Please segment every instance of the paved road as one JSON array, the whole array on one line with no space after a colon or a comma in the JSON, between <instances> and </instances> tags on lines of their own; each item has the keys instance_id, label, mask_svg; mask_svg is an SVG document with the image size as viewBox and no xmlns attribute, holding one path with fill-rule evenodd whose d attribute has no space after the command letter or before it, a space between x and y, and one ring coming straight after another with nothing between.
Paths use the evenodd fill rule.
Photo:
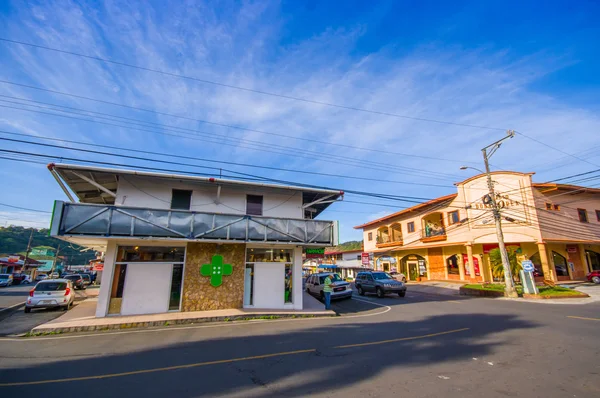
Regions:
<instances>
[{"instance_id":1,"label":"paved road","mask_svg":"<svg viewBox=\"0 0 600 398\"><path fill-rule=\"evenodd\" d=\"M35 327L58 317L64 313L59 309L43 309L35 310L31 313L27 314L23 312L24 303L30 291L34 285L18 285L0 289L0 336L8 336L26 333ZM87 290L76 291L76 302L85 299Z\"/></svg>"},{"instance_id":2,"label":"paved road","mask_svg":"<svg viewBox=\"0 0 600 398\"><path fill-rule=\"evenodd\" d=\"M122 396L166 397L378 397L402 396L419 397L509 397L513 396L574 397L600 397L600 341L598 337L600 303L578 306L550 305L499 300L436 296L408 291L406 298L388 297L380 300L373 296L360 297L359 305L373 305L373 309L365 312L351 309L355 300L336 303L336 308L345 316L323 319L259 321L212 325L199 325L87 335L68 335L15 341L0 338L0 397L30 396L62 397L66 391L83 391L87 397Z\"/></svg>"}]
</instances>

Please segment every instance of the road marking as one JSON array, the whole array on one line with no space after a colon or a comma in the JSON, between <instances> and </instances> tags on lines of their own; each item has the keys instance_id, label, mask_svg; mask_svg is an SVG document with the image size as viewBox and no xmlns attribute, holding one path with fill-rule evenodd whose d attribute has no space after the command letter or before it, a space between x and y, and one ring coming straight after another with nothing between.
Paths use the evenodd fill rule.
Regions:
<instances>
[{"instance_id":1,"label":"road marking","mask_svg":"<svg viewBox=\"0 0 600 398\"><path fill-rule=\"evenodd\" d=\"M26 382L0 383L0 387L20 386L45 384L89 380L103 379L119 377L142 374L175 370L206 366L220 364L238 362L284 356L301 354L303 353L316 352L316 349L308 349L304 350L301 350L268 354L254 356L204 362L158 368L140 370L118 373L100 375L76 377L71 378L43 380Z\"/></svg>"},{"instance_id":2,"label":"road marking","mask_svg":"<svg viewBox=\"0 0 600 398\"><path fill-rule=\"evenodd\" d=\"M25 302L21 302L23 303L18 303L14 305L1 309L0 308L0 313L19 306L25 305Z\"/></svg>"},{"instance_id":3,"label":"road marking","mask_svg":"<svg viewBox=\"0 0 600 398\"><path fill-rule=\"evenodd\" d=\"M375 313L341 316L305 318L290 318L271 320L255 320L224 322L220 322L208 325L182 326L176 326L168 328L145 329L121 331L92 333L85 334L47 337L33 337L25 338L21 337L17 338L11 337L0 337L0 343L5 342L36 342L52 340L60 340L67 339L84 338L96 336L105 336L129 334L142 333L150 333L168 331L177 331L193 329L199 329L232 326L236 326L253 324L305 321L320 321L361 318L381 315L390 311L392 307L366 300L353 297L353 300L365 302L381 307L385 307L385 310Z\"/></svg>"},{"instance_id":4,"label":"road marking","mask_svg":"<svg viewBox=\"0 0 600 398\"><path fill-rule=\"evenodd\" d=\"M587 317L571 316L567 316L567 318L578 319L583 320L600 321L600 318L591 318Z\"/></svg>"},{"instance_id":5,"label":"road marking","mask_svg":"<svg viewBox=\"0 0 600 398\"><path fill-rule=\"evenodd\" d=\"M374 345L386 344L396 342L412 340L422 339L439 336L443 335L456 333L469 330L471 328L463 328L459 329L436 333L419 336L407 337L403 338L386 340L380 341L363 343L346 345L339 346L333 347L341 349L344 348L360 347Z\"/></svg>"},{"instance_id":6,"label":"road marking","mask_svg":"<svg viewBox=\"0 0 600 398\"><path fill-rule=\"evenodd\" d=\"M67 378L20 382L0 383L0 387L9 387L59 383L79 381L105 379L135 375L176 370L230 363L253 360L302 354L316 352L317 348L300 350L236 358L203 362L165 367L139 370L117 373L98 375ZM332 347L334 348L342 348L359 347L373 345L428 338L465 331L471 328L463 328L454 330L423 335L382 341L339 346Z\"/></svg>"}]
</instances>

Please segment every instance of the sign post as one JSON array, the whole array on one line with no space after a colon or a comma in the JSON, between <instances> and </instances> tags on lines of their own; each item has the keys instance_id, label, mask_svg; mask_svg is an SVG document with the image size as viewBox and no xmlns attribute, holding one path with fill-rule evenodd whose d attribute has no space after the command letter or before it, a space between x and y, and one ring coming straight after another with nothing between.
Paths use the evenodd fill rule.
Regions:
<instances>
[{"instance_id":1,"label":"sign post","mask_svg":"<svg viewBox=\"0 0 600 398\"><path fill-rule=\"evenodd\" d=\"M521 277L523 285L523 293L528 294L539 294L539 290L537 288L533 274L534 268L532 261L528 260L523 260L521 263L523 269L520 272Z\"/></svg>"},{"instance_id":2,"label":"sign post","mask_svg":"<svg viewBox=\"0 0 600 398\"><path fill-rule=\"evenodd\" d=\"M367 266L367 268L370 264L370 258L369 253L365 252L364 251L361 255L361 259L362 263L363 266Z\"/></svg>"}]
</instances>

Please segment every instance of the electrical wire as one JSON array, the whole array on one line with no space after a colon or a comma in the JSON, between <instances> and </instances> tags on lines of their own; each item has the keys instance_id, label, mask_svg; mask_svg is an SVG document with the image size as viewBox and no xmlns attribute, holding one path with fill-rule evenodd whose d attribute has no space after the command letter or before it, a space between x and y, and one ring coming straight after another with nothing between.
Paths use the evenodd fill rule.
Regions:
<instances>
[{"instance_id":1,"label":"electrical wire","mask_svg":"<svg viewBox=\"0 0 600 398\"><path fill-rule=\"evenodd\" d=\"M87 100L135 110L197 122L262 134L285 138L288 138L304 142L310 142L344 148L387 154L425 159L458 163L462 164L466 163L473 164L477 162L472 162L459 160L435 157L383 150L356 146L339 143L334 143L321 140L269 132L244 127L213 122L169 113L159 112L154 110L130 106L118 103L100 100L89 97L76 96L75 97ZM3 95L1 97L42 104L73 110L82 111L102 115L109 115L109 114L45 102L33 100L27 98ZM0 83L12 84L29 88L34 88L38 90L48 91L57 94L66 96L75 96L65 92L59 92L42 88L0 80Z\"/></svg>"},{"instance_id":2,"label":"electrical wire","mask_svg":"<svg viewBox=\"0 0 600 398\"><path fill-rule=\"evenodd\" d=\"M458 123L446 121L404 115L388 112L379 111L337 104L309 99L248 88L184 75L176 73L168 72L123 62L115 61L100 57L83 54L30 43L23 42L0 37L0 41L27 46L31 47L84 58L112 64L141 70L202 83L264 95L314 104L361 112L412 120L466 127L481 129L506 131L506 129L462 123Z\"/></svg>"}]
</instances>

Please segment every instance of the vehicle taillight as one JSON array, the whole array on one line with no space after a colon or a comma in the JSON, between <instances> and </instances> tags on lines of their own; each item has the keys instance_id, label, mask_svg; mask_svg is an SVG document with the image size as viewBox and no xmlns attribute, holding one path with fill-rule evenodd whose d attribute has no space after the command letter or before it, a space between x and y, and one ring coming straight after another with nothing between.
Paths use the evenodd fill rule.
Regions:
<instances>
[{"instance_id":1,"label":"vehicle taillight","mask_svg":"<svg viewBox=\"0 0 600 398\"><path fill-rule=\"evenodd\" d=\"M30 289L29 296L32 297L34 296L34 289L32 289L31 291Z\"/></svg>"},{"instance_id":2,"label":"vehicle taillight","mask_svg":"<svg viewBox=\"0 0 600 398\"><path fill-rule=\"evenodd\" d=\"M70 289L68 286L65 290L65 294L64 295L66 296L70 294Z\"/></svg>"}]
</instances>

